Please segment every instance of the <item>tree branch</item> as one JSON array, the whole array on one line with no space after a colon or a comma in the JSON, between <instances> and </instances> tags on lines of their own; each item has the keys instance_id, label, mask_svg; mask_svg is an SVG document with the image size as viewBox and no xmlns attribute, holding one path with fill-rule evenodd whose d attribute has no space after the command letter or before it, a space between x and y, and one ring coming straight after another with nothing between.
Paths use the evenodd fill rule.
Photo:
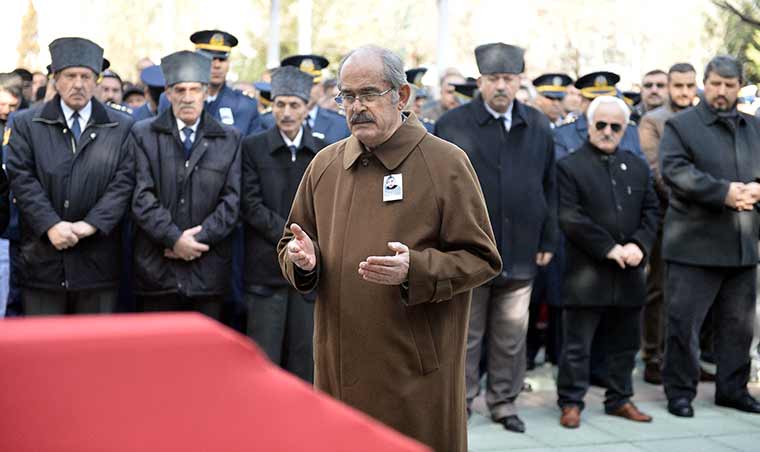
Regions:
<instances>
[{"instance_id":1,"label":"tree branch","mask_svg":"<svg viewBox=\"0 0 760 452\"><path fill-rule=\"evenodd\" d=\"M737 16L741 21L754 27L760 28L760 19L756 19L748 15L741 12L733 5L727 0L713 0L712 3L716 6Z\"/></svg>"}]
</instances>

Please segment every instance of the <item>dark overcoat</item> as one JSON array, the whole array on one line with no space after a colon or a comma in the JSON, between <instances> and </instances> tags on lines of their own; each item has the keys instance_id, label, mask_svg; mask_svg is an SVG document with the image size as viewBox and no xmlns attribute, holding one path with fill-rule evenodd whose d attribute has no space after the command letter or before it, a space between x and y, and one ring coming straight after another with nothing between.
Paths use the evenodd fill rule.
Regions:
<instances>
[{"instance_id":1,"label":"dark overcoat","mask_svg":"<svg viewBox=\"0 0 760 452\"><path fill-rule=\"evenodd\" d=\"M557 174L560 193L559 210L559 223L565 238L565 267L563 277L563 306L642 306L646 300L646 258L656 237L659 204L647 162L627 150L618 150L609 156L586 141L582 147L558 162ZM616 244L623 245L634 242L642 251L645 257L638 266L621 269L616 262L605 257Z\"/></svg>"},{"instance_id":2,"label":"dark overcoat","mask_svg":"<svg viewBox=\"0 0 760 452\"><path fill-rule=\"evenodd\" d=\"M187 296L207 296L224 294L229 290L232 252L232 232L237 223L240 203L240 133L232 127L221 124L204 110L197 131L190 158L186 160L176 121L170 108L155 118L138 122L132 130L132 141L137 164L137 184L132 203L132 212L136 230L134 242L134 268L136 293L150 295L177 293ZM190 261L164 258L164 250L173 248L183 231L199 225L203 230L195 236L197 241L209 245L210 249L197 259Z\"/></svg>"},{"instance_id":3,"label":"dark overcoat","mask_svg":"<svg viewBox=\"0 0 760 452\"><path fill-rule=\"evenodd\" d=\"M60 104L60 96L39 106L15 114L8 147L7 168L15 204L19 211L20 246L19 251L20 279L26 287L53 290L79 290L117 287L121 269L121 235L120 222L127 211L135 184L133 152L128 144L133 118L107 107L93 98L90 120L76 143L69 129ZM48 238L47 231L60 221L76 222L84 220L98 230L95 234L81 240L71 249L57 251Z\"/></svg>"},{"instance_id":4,"label":"dark overcoat","mask_svg":"<svg viewBox=\"0 0 760 452\"><path fill-rule=\"evenodd\" d=\"M660 163L663 180L671 191L663 229L663 259L684 264L706 266L753 266L758 264L758 236L760 229L760 214L757 207L753 210L740 212L724 205L730 182L747 182L760 181L760 119L740 112L736 113L735 120L723 119L702 100L697 106L678 113L666 122L660 146Z\"/></svg>"},{"instance_id":5,"label":"dark overcoat","mask_svg":"<svg viewBox=\"0 0 760 452\"><path fill-rule=\"evenodd\" d=\"M246 250L244 279L246 290L255 293L263 288L260 286L279 287L287 286L287 281L283 278L277 258L276 246L280 239L298 187L305 171L315 154L326 145L323 141L313 136L308 126L303 128L303 136L294 160L277 127L273 127L265 132L248 137L242 142L242 178L241 215L244 223Z\"/></svg>"},{"instance_id":6,"label":"dark overcoat","mask_svg":"<svg viewBox=\"0 0 760 452\"><path fill-rule=\"evenodd\" d=\"M482 98L478 97L472 101L446 113L435 123L435 134L440 137L457 145L466 152L478 176L486 202L493 230L503 263L501 275L493 280L493 284L499 284L511 279L529 280L533 278L537 272L536 257L537 252L555 252L558 239L556 200L554 147L551 129L547 118L537 110L515 101L512 113L512 121L509 133L486 109Z\"/></svg>"}]
</instances>

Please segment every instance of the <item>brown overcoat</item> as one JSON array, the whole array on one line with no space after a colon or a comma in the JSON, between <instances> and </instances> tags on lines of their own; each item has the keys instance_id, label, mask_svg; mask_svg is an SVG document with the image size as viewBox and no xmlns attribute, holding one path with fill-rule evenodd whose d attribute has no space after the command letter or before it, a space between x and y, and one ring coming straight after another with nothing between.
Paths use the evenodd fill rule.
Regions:
<instances>
[{"instance_id":1,"label":"brown overcoat","mask_svg":"<svg viewBox=\"0 0 760 452\"><path fill-rule=\"evenodd\" d=\"M471 290L500 273L501 265L479 183L466 154L456 146L429 134L412 113L389 140L370 154L354 136L327 147L314 158L303 177L287 223L298 223L313 240L317 249L317 270L306 276L287 259L285 248L292 235L287 229L278 246L280 265L288 281L301 291L318 290L315 311L315 387L439 451L467 451L464 373L466 339ZM371 255L391 255L387 243L398 240L411 248L408 291L399 286L387 286L365 282L358 273L359 263ZM383 178L391 174L402 174L403 200L383 202Z\"/></svg>"}]
</instances>

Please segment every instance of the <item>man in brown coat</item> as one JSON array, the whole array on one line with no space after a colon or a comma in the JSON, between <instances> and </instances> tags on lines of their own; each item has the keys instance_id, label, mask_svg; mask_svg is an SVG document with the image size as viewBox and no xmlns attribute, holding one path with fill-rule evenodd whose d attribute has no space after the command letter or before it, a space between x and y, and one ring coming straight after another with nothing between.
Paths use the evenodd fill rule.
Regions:
<instances>
[{"instance_id":1,"label":"man in brown coat","mask_svg":"<svg viewBox=\"0 0 760 452\"><path fill-rule=\"evenodd\" d=\"M500 273L501 263L477 177L464 151L427 133L414 114L401 112L410 94L400 58L388 50L370 46L351 51L339 68L339 102L344 106L352 136L328 147L315 156L301 182L278 252L282 271L293 286L303 292L317 290L315 310L315 387L439 451L463 451L467 450L464 373L467 324L471 290Z\"/></svg>"},{"instance_id":2,"label":"man in brown coat","mask_svg":"<svg viewBox=\"0 0 760 452\"><path fill-rule=\"evenodd\" d=\"M666 121L682 110L691 106L697 93L696 72L690 63L678 63L669 68L667 80L668 98L664 105L645 114L640 121L639 132L641 148L645 155L654 178L655 186L660 203L660 215L657 238L652 248L649 260L649 270L647 276L647 301L642 312L642 357L645 363L644 380L652 384L662 384L661 369L664 351L664 296L663 292L664 276L664 263L661 252L662 236L662 224L668 203L668 190L664 183L660 173L658 148L664 129Z\"/></svg>"}]
</instances>

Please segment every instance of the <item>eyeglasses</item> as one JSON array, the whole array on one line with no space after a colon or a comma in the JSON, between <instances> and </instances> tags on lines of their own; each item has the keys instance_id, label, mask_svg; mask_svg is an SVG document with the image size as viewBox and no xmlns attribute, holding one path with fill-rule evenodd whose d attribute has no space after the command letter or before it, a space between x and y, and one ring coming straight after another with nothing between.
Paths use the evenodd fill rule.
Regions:
<instances>
[{"instance_id":1,"label":"eyeglasses","mask_svg":"<svg viewBox=\"0 0 760 452\"><path fill-rule=\"evenodd\" d=\"M646 82L648 83L644 83L642 86L647 89L651 89L654 85L655 86L660 89L664 88L667 85L664 83L660 83Z\"/></svg>"},{"instance_id":2,"label":"eyeglasses","mask_svg":"<svg viewBox=\"0 0 760 452\"><path fill-rule=\"evenodd\" d=\"M393 90L393 88L391 88L379 93L368 93L357 95L350 95L340 94L334 98L335 102L339 105L345 106L352 105L357 99L363 105L371 104L375 101L380 97L385 95Z\"/></svg>"},{"instance_id":3,"label":"eyeglasses","mask_svg":"<svg viewBox=\"0 0 760 452\"><path fill-rule=\"evenodd\" d=\"M599 121L595 123L595 127L597 131L601 131L605 129L609 126L614 133L619 133L622 129L622 124L618 123L608 123L603 121Z\"/></svg>"}]
</instances>

